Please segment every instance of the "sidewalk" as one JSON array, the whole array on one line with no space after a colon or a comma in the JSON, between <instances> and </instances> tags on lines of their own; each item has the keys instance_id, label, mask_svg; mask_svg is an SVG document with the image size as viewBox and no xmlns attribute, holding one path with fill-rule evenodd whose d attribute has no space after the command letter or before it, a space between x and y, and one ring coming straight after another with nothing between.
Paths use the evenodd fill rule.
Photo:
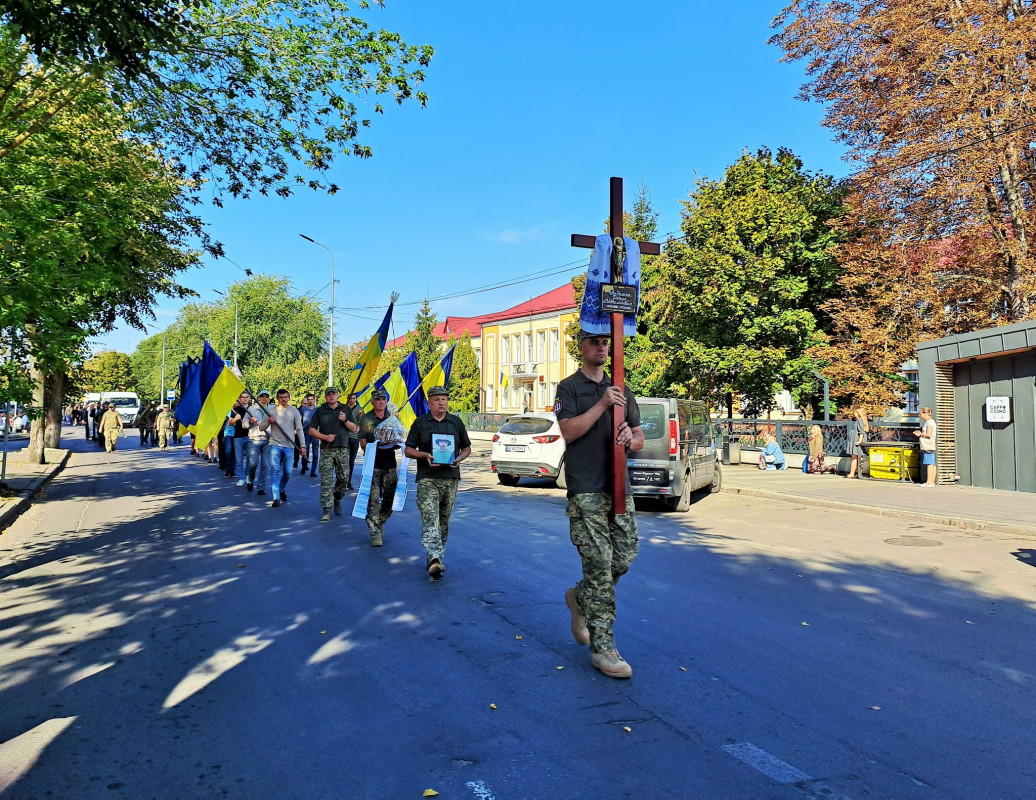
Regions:
<instances>
[{"instance_id":1,"label":"sidewalk","mask_svg":"<svg viewBox=\"0 0 1036 800\"><path fill-rule=\"evenodd\" d=\"M70 450L46 448L45 455L46 464L31 464L24 460L24 449L28 442L28 437L13 437L9 438L5 476L5 482L13 494L9 497L0 497L0 534L4 531L14 520L30 506L32 500L39 492L65 465L69 457Z\"/></svg>"},{"instance_id":2,"label":"sidewalk","mask_svg":"<svg viewBox=\"0 0 1036 800\"><path fill-rule=\"evenodd\" d=\"M791 469L782 472L762 471L749 464L723 466L723 491L803 504L854 510L884 516L945 525L972 530L987 530L1015 534L1036 539L1036 493L1006 491L967 486L943 485L930 488L884 480L848 479L835 475L810 475Z\"/></svg>"}]
</instances>

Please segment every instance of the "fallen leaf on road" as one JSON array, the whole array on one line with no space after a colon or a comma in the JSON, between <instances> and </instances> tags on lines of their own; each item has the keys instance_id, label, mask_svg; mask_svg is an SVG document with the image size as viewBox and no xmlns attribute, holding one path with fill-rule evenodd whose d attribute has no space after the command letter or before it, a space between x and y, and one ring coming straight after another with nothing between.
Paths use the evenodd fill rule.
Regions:
<instances>
[{"instance_id":1,"label":"fallen leaf on road","mask_svg":"<svg viewBox=\"0 0 1036 800\"><path fill-rule=\"evenodd\" d=\"M631 727L625 726L624 725L623 729L626 733L631 732Z\"/></svg>"},{"instance_id":2,"label":"fallen leaf on road","mask_svg":"<svg viewBox=\"0 0 1036 800\"><path fill-rule=\"evenodd\" d=\"M870 706L871 710L876 710L874 711L881 710L881 707L879 706Z\"/></svg>"},{"instance_id":3,"label":"fallen leaf on road","mask_svg":"<svg viewBox=\"0 0 1036 800\"><path fill-rule=\"evenodd\" d=\"M688 669L684 667L680 667L680 670L686 672L687 670Z\"/></svg>"},{"instance_id":4,"label":"fallen leaf on road","mask_svg":"<svg viewBox=\"0 0 1036 800\"><path fill-rule=\"evenodd\" d=\"M240 563L235 565L237 569L238 568L242 568L245 567L245 564L240 564Z\"/></svg>"},{"instance_id":5,"label":"fallen leaf on road","mask_svg":"<svg viewBox=\"0 0 1036 800\"><path fill-rule=\"evenodd\" d=\"M320 631L321 636L326 634L326 630L322 630L324 631Z\"/></svg>"},{"instance_id":6,"label":"fallen leaf on road","mask_svg":"<svg viewBox=\"0 0 1036 800\"><path fill-rule=\"evenodd\" d=\"M560 666L560 665L555 668L558 670L563 670L564 668L564 666Z\"/></svg>"},{"instance_id":7,"label":"fallen leaf on road","mask_svg":"<svg viewBox=\"0 0 1036 800\"><path fill-rule=\"evenodd\" d=\"M516 635L516 640L522 640L522 636L520 635Z\"/></svg>"},{"instance_id":8,"label":"fallen leaf on road","mask_svg":"<svg viewBox=\"0 0 1036 800\"><path fill-rule=\"evenodd\" d=\"M801 625L804 626L809 626L809 623L805 622L802 622Z\"/></svg>"},{"instance_id":9,"label":"fallen leaf on road","mask_svg":"<svg viewBox=\"0 0 1036 800\"><path fill-rule=\"evenodd\" d=\"M491 703L489 707L494 710L498 708L497 707L495 704Z\"/></svg>"},{"instance_id":10,"label":"fallen leaf on road","mask_svg":"<svg viewBox=\"0 0 1036 800\"><path fill-rule=\"evenodd\" d=\"M433 797L438 795L439 793L433 789L426 789L423 794L424 797Z\"/></svg>"}]
</instances>

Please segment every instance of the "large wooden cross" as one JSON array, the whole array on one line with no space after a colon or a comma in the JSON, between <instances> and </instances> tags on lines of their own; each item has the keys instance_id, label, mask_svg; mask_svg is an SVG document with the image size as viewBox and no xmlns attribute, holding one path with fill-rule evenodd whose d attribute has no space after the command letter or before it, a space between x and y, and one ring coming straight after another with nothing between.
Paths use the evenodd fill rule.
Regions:
<instances>
[{"instance_id":1,"label":"large wooden cross","mask_svg":"<svg viewBox=\"0 0 1036 800\"><path fill-rule=\"evenodd\" d=\"M612 480L613 510L615 514L624 514L626 509L626 466L625 448L616 443L618 428L625 418L624 409L620 406L613 406L613 437ZM625 389L624 370L623 325L623 314L612 312L610 320L610 354L612 383L621 389ZM622 241L624 224L623 203L623 178L611 177L610 182L610 203L609 234L614 244ZM571 243L573 247L594 248L596 241L596 235L571 234ZM623 280L623 264L621 256L611 262L611 284L621 284ZM648 255L660 255L661 247L658 243L638 242L641 254Z\"/></svg>"}]
</instances>

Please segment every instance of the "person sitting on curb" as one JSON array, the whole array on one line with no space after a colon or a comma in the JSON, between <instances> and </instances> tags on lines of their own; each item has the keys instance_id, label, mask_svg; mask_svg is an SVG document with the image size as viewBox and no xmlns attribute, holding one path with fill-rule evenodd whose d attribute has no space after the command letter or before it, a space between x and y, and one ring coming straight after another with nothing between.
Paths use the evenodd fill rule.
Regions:
<instances>
[{"instance_id":1,"label":"person sitting on curb","mask_svg":"<svg viewBox=\"0 0 1036 800\"><path fill-rule=\"evenodd\" d=\"M781 448L776 442L776 438L772 433L768 433L763 436L766 444L760 456L759 468L763 470L787 470L787 465L786 458Z\"/></svg>"}]
</instances>

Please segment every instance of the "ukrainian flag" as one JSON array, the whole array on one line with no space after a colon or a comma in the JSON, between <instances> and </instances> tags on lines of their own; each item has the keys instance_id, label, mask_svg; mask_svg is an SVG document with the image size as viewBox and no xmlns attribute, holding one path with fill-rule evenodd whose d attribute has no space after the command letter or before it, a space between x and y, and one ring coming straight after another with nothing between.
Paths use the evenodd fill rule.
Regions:
<instances>
[{"instance_id":1,"label":"ukrainian flag","mask_svg":"<svg viewBox=\"0 0 1036 800\"><path fill-rule=\"evenodd\" d=\"M507 373L501 371L500 376L500 385L503 390L508 386L509 382L509 377Z\"/></svg>"},{"instance_id":2,"label":"ukrainian flag","mask_svg":"<svg viewBox=\"0 0 1036 800\"><path fill-rule=\"evenodd\" d=\"M243 384L206 340L200 366L198 392L202 402L193 430L200 445L206 444L217 435L234 403L245 388Z\"/></svg>"},{"instance_id":3,"label":"ukrainian flag","mask_svg":"<svg viewBox=\"0 0 1036 800\"><path fill-rule=\"evenodd\" d=\"M351 393L357 392L359 388L367 386L373 379L382 353L386 344L396 295L394 295L380 326L365 348L357 364L353 369L349 382L349 389L343 394L347 397Z\"/></svg>"},{"instance_id":4,"label":"ukrainian flag","mask_svg":"<svg viewBox=\"0 0 1036 800\"><path fill-rule=\"evenodd\" d=\"M427 406L423 406L423 399L419 390L421 385L416 352L412 352L387 379L382 387L389 395L389 399L397 408L397 416L405 427L409 429L420 414L426 413Z\"/></svg>"},{"instance_id":5,"label":"ukrainian flag","mask_svg":"<svg viewBox=\"0 0 1036 800\"><path fill-rule=\"evenodd\" d=\"M444 356L439 364L432 368L421 383L422 393L422 400L426 399L428 389L437 386L447 387L452 367L452 361L456 344L454 344Z\"/></svg>"},{"instance_id":6,"label":"ukrainian flag","mask_svg":"<svg viewBox=\"0 0 1036 800\"><path fill-rule=\"evenodd\" d=\"M179 426L179 435L183 436L192 431L197 421L202 404L199 379L200 375L200 359L190 358L181 363L180 374L180 397L174 413Z\"/></svg>"}]
</instances>

